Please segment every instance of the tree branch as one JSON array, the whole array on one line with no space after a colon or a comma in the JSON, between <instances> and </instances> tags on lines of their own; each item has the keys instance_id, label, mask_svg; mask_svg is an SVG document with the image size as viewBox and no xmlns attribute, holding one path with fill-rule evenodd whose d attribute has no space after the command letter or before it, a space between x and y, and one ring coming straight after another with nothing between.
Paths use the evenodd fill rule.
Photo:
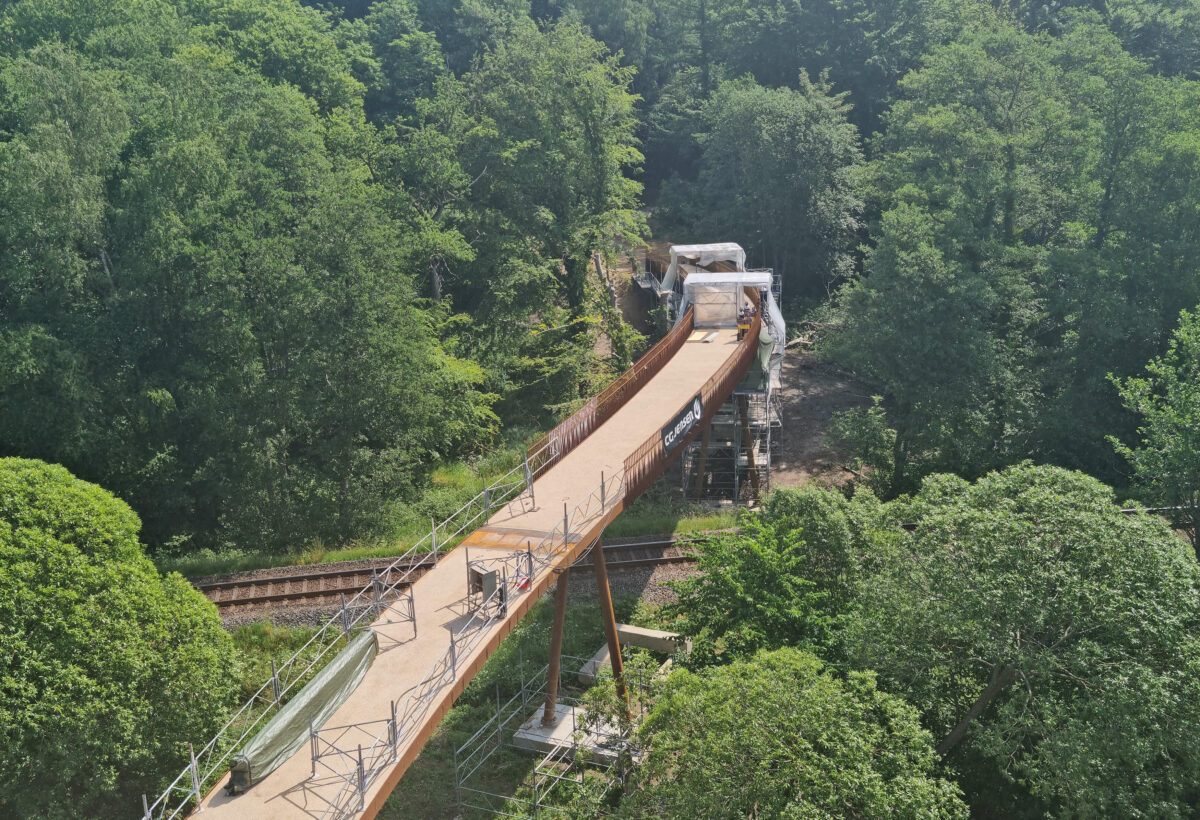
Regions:
<instances>
[{"instance_id":1,"label":"tree branch","mask_svg":"<svg viewBox=\"0 0 1200 820\"><path fill-rule=\"evenodd\" d=\"M990 702L1003 691L1006 687L1020 676L1019 670L1014 667L996 665L993 669L990 681L963 718L937 747L936 751L940 755L944 756L960 742L966 735L970 723L981 714Z\"/></svg>"}]
</instances>

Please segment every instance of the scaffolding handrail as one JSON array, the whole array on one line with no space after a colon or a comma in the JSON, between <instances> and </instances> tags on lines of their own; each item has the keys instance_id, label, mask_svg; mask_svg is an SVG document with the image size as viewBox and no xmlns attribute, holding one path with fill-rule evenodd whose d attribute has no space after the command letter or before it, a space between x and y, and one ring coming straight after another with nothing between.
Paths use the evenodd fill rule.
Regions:
<instances>
[{"instance_id":1,"label":"scaffolding handrail","mask_svg":"<svg viewBox=\"0 0 1200 820\"><path fill-rule=\"evenodd\" d=\"M542 802L556 783L568 781L580 787L591 781L594 788L592 795L597 797L623 778L627 772L625 765L639 753L639 745L634 738L631 726L607 722L599 715L592 715L592 720L579 722L580 711L587 715L587 702L582 698L558 691L557 704L571 707L571 732L545 752L524 784L523 796L493 793L471 780L505 744L514 725L525 724L531 704L537 703L536 714L541 711L548 688L549 666L544 665L528 678L521 674L519 690L502 704L497 696L495 714L484 722L471 737L454 750L455 788L460 808L468 807L503 816L546 816L563 812L563 808ZM659 681L658 670L645 670L645 675L629 674L626 682L639 692L635 722L645 716ZM563 654L559 675L572 676L591 661ZM607 755L579 755L580 748L606 747L616 753ZM511 814L513 802L532 810L529 814ZM581 762L597 776L585 779Z\"/></svg>"},{"instance_id":2,"label":"scaffolding handrail","mask_svg":"<svg viewBox=\"0 0 1200 820\"><path fill-rule=\"evenodd\" d=\"M659 372L665 364L680 348L694 329L694 313L690 308L679 323L632 366L597 395L592 397L578 410L529 447L528 459L537 475L557 463L595 430L609 419L635 394Z\"/></svg>"},{"instance_id":3,"label":"scaffolding handrail","mask_svg":"<svg viewBox=\"0 0 1200 820\"><path fill-rule=\"evenodd\" d=\"M440 524L432 524L431 531L378 573L388 583L381 591L374 581L367 584L335 614L330 616L316 633L290 657L275 669L273 675L231 716L217 733L190 759L189 763L152 803L143 802L143 820L172 820L186 815L201 799L200 790L219 771L226 768L231 758L269 716L269 709L255 714L255 706L276 705L345 637L348 641L350 632L372 622L385 605L387 598L409 586L414 572L428 567L429 556L436 562L440 548L464 532L482 516L490 517L491 511L515 500L532 490L533 477L529 463L525 461L488 485ZM314 646L321 647L313 657L304 659ZM457 524L456 528L447 535L446 528ZM412 559L420 553L425 553L418 562ZM396 580L391 581L394 572L398 572Z\"/></svg>"}]
</instances>

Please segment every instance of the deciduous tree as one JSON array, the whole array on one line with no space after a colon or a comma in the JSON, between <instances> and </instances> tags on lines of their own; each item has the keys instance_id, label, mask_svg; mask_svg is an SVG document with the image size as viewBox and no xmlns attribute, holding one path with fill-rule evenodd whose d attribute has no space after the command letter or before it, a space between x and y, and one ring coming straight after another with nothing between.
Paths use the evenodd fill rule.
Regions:
<instances>
[{"instance_id":1,"label":"deciduous tree","mask_svg":"<svg viewBox=\"0 0 1200 820\"><path fill-rule=\"evenodd\" d=\"M848 106L844 95L835 95L827 84L810 82L806 75L798 78L798 88L767 89L747 79L723 83L703 106L700 167L697 183L673 190L670 199L689 231L697 236L720 237L739 242L759 265L772 267L784 276L786 289L809 297L822 295L852 271L851 254L858 230L861 207L856 178L862 157L855 127L846 120Z\"/></svg>"},{"instance_id":2,"label":"deciduous tree","mask_svg":"<svg viewBox=\"0 0 1200 820\"><path fill-rule=\"evenodd\" d=\"M1166 354L1147 364L1147 375L1118 381L1117 385L1126 406L1140 417L1140 446L1130 447L1113 438L1115 447L1133 465L1135 477L1147 500L1156 505L1178 507L1167 514L1172 521L1186 530L1200 560L1200 503L1200 314L1184 311Z\"/></svg>"},{"instance_id":3,"label":"deciduous tree","mask_svg":"<svg viewBox=\"0 0 1200 820\"><path fill-rule=\"evenodd\" d=\"M928 732L921 728L915 711L900 699L878 690L870 673L852 673L844 680L831 675L814 656L794 649L781 649L697 674L682 669L667 679L640 731L649 749L619 807L619 816L634 818L844 817L965 818L968 814L956 786L939 775Z\"/></svg>"},{"instance_id":4,"label":"deciduous tree","mask_svg":"<svg viewBox=\"0 0 1200 820\"><path fill-rule=\"evenodd\" d=\"M928 478L916 496L889 504L890 516L916 525L913 533L878 554L879 567L863 585L862 614L844 632L851 657L863 667L878 670L889 686L920 708L942 754L963 771L969 798L1016 813L1106 816L1180 815L1196 802L1197 784L1191 773L1200 762L1200 742L1190 728L1200 716L1200 640L1200 571L1189 549L1155 516L1122 514L1109 489L1087 476L1054 468L1023 465L989 475L972 484L950 475ZM1022 796L1007 805L1006 786Z\"/></svg>"},{"instance_id":5,"label":"deciduous tree","mask_svg":"<svg viewBox=\"0 0 1200 820\"><path fill-rule=\"evenodd\" d=\"M29 460L0 458L0 812L9 817L71 818L124 816L136 811L141 793L155 794L164 777L174 777L188 759L187 740L212 736L223 721L235 689L231 639L222 629L215 607L178 574L160 577L138 543L139 520L129 507L99 487L77 479L63 468Z\"/></svg>"}]
</instances>

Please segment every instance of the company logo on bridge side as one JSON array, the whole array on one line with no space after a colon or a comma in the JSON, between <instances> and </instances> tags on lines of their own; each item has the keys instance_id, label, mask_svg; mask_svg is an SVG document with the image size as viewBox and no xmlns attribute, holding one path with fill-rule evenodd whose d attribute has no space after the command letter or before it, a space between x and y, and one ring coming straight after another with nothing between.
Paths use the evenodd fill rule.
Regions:
<instances>
[{"instance_id":1,"label":"company logo on bridge side","mask_svg":"<svg viewBox=\"0 0 1200 820\"><path fill-rule=\"evenodd\" d=\"M664 449L669 452L693 430L703 417L701 397L698 393L691 403L674 419L666 426L662 428L661 432Z\"/></svg>"}]
</instances>

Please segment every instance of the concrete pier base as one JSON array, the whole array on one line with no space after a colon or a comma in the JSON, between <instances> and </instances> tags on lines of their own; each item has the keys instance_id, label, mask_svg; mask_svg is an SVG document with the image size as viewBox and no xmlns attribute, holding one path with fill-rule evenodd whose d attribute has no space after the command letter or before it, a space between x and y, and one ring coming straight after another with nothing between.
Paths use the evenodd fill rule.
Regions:
<instances>
[{"instance_id":1,"label":"concrete pier base","mask_svg":"<svg viewBox=\"0 0 1200 820\"><path fill-rule=\"evenodd\" d=\"M585 733L579 724L583 720L584 710L560 703L556 705L554 721L551 725L542 725L542 709L537 710L514 732L513 743L518 748L540 754L556 753L556 756L571 758L577 749L584 749L594 759L606 762L616 761L618 750L606 744L618 734L616 726L603 725Z\"/></svg>"}]
</instances>

